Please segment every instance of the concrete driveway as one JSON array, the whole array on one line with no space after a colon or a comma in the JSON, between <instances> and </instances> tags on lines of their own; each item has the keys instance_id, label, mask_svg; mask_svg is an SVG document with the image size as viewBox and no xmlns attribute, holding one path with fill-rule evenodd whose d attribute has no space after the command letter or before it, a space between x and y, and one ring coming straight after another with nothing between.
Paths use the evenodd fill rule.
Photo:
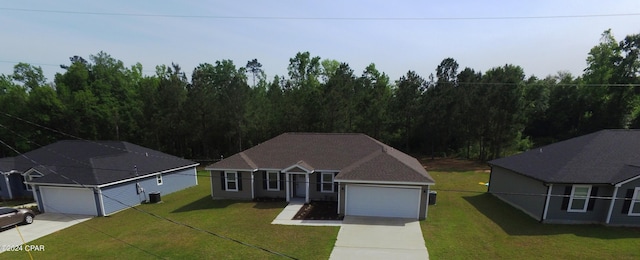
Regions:
<instances>
[{"instance_id":1,"label":"concrete driveway","mask_svg":"<svg viewBox=\"0 0 640 260\"><path fill-rule=\"evenodd\" d=\"M330 259L338 260L339 259L429 259L419 222L413 219L369 217L346 216L340 229L335 246L330 256Z\"/></svg>"},{"instance_id":2,"label":"concrete driveway","mask_svg":"<svg viewBox=\"0 0 640 260\"><path fill-rule=\"evenodd\" d=\"M55 232L66 228L93 218L93 216L77 215L69 215L54 213L44 213L36 216L33 223L29 225L19 225L18 227L4 228L0 233L0 252L3 252L5 247L23 244L20 234L21 233L26 243Z\"/></svg>"}]
</instances>

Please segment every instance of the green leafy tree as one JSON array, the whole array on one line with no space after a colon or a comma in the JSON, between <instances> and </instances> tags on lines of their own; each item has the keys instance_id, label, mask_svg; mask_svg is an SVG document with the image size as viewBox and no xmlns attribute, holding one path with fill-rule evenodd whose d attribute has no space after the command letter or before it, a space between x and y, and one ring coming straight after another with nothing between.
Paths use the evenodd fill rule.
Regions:
<instances>
[{"instance_id":1,"label":"green leafy tree","mask_svg":"<svg viewBox=\"0 0 640 260\"><path fill-rule=\"evenodd\" d=\"M390 137L388 133L388 127L391 120L389 114L391 95L392 97L389 77L384 73L379 72L373 63L366 67L358 81L355 96L355 126L357 130L365 133L377 139L385 141L389 141Z\"/></svg>"},{"instance_id":2,"label":"green leafy tree","mask_svg":"<svg viewBox=\"0 0 640 260\"><path fill-rule=\"evenodd\" d=\"M13 74L10 76L16 81L22 83L25 88L29 91L32 89L45 85L46 81L41 67L37 66L33 66L27 63L22 63L22 62L15 65Z\"/></svg>"},{"instance_id":3,"label":"green leafy tree","mask_svg":"<svg viewBox=\"0 0 640 260\"><path fill-rule=\"evenodd\" d=\"M488 104L491 104L486 112L487 116L486 127L487 131L485 134L488 141L489 154L483 154L481 160L497 158L503 156L504 151L520 141L522 131L524 127L524 111L523 107L524 77L524 72L521 67L508 64L506 66L489 69L483 76L482 82L487 90L486 97Z\"/></svg>"},{"instance_id":4,"label":"green leafy tree","mask_svg":"<svg viewBox=\"0 0 640 260\"><path fill-rule=\"evenodd\" d=\"M396 86L393 90L393 101L392 99L393 112L392 112L398 132L395 133L397 139L398 138L403 139L402 145L406 151L412 151L411 140L414 136L414 127L419 119L419 113L421 98L423 92L426 84L425 80L413 71L408 71L406 75L402 76L399 80L396 81Z\"/></svg>"},{"instance_id":5,"label":"green leafy tree","mask_svg":"<svg viewBox=\"0 0 640 260\"><path fill-rule=\"evenodd\" d=\"M353 120L355 115L354 110L354 100L356 79L351 68L345 63L341 63L339 67L333 72L328 80L323 86L323 99L322 106L324 111L323 116L323 130L327 132L353 132Z\"/></svg>"},{"instance_id":6,"label":"green leafy tree","mask_svg":"<svg viewBox=\"0 0 640 260\"><path fill-rule=\"evenodd\" d=\"M257 58L247 62L247 64L245 67L247 72L252 74L253 82L253 87L257 86L256 85L256 77L260 77L264 72L262 69L262 64L258 62Z\"/></svg>"}]
</instances>

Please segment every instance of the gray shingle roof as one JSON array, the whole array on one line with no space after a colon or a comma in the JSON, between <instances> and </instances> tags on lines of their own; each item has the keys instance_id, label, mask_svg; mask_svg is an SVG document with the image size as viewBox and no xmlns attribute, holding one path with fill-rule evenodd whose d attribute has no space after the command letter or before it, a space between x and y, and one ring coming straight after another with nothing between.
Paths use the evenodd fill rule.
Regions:
<instances>
[{"instance_id":1,"label":"gray shingle roof","mask_svg":"<svg viewBox=\"0 0 640 260\"><path fill-rule=\"evenodd\" d=\"M14 157L13 168L18 171L23 172L33 168L46 175L33 181L38 183L100 185L136 177L144 175L197 164L197 163L126 142L116 141L100 141L66 140L47 145L19 156ZM42 172L42 166L54 171Z\"/></svg>"},{"instance_id":2,"label":"gray shingle roof","mask_svg":"<svg viewBox=\"0 0 640 260\"><path fill-rule=\"evenodd\" d=\"M14 162L15 158L13 157L6 157L4 158L0 158L0 172L8 172L12 170L14 170L14 166L15 164Z\"/></svg>"},{"instance_id":3,"label":"gray shingle roof","mask_svg":"<svg viewBox=\"0 0 640 260\"><path fill-rule=\"evenodd\" d=\"M515 155L490 161L489 164L509 169L524 175L549 183L573 183L596 184L615 184L640 175L640 130L603 130L594 133L582 136L534 149Z\"/></svg>"},{"instance_id":4,"label":"gray shingle roof","mask_svg":"<svg viewBox=\"0 0 640 260\"><path fill-rule=\"evenodd\" d=\"M323 171L339 171L335 181L370 181L395 182L434 183L433 179L416 159L376 140L364 134L324 133L285 133L211 165L205 168L211 170L238 169L250 170L265 169L283 169L298 164L309 170ZM305 165L300 165L300 161Z\"/></svg>"}]
</instances>

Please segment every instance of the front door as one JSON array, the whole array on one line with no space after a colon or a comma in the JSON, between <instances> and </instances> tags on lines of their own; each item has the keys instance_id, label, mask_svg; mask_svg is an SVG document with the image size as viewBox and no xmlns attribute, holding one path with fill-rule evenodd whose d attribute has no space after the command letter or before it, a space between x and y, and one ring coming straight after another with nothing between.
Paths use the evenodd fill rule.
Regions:
<instances>
[{"instance_id":1,"label":"front door","mask_svg":"<svg viewBox=\"0 0 640 260\"><path fill-rule=\"evenodd\" d=\"M305 175L303 174L296 174L294 175L293 175L295 179L294 184L295 182L295 187L294 189L295 193L295 197L306 197L306 184Z\"/></svg>"}]
</instances>

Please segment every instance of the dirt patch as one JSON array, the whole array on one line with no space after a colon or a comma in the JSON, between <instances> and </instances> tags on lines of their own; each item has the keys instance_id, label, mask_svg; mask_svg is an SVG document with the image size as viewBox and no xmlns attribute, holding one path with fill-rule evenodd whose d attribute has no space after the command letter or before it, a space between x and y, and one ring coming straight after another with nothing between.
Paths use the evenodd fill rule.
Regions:
<instances>
[{"instance_id":1,"label":"dirt patch","mask_svg":"<svg viewBox=\"0 0 640 260\"><path fill-rule=\"evenodd\" d=\"M467 171L490 172L490 167L485 163L476 161L461 159L449 158L445 158L437 157L433 159L427 156L418 157L418 158L422 165L429 171Z\"/></svg>"},{"instance_id":2,"label":"dirt patch","mask_svg":"<svg viewBox=\"0 0 640 260\"><path fill-rule=\"evenodd\" d=\"M300 210L296 214L292 220L341 220L344 218L337 214L337 202L319 201L312 201L309 203L304 204Z\"/></svg>"}]
</instances>

